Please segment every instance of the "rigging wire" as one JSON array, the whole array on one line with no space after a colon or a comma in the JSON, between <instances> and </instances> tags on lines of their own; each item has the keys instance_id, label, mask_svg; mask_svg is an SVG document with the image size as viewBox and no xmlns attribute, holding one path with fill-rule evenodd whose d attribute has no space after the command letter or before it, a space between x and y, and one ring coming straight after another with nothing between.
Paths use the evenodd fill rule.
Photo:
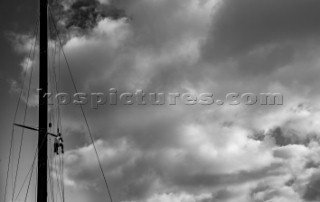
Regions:
<instances>
[{"instance_id":1,"label":"rigging wire","mask_svg":"<svg viewBox=\"0 0 320 202\"><path fill-rule=\"evenodd\" d=\"M36 155L31 166L22 184L21 188L20 188L18 193L15 199L15 202L17 200L20 195L21 192L30 174L33 170L34 168L36 157Z\"/></svg>"},{"instance_id":2,"label":"rigging wire","mask_svg":"<svg viewBox=\"0 0 320 202\"><path fill-rule=\"evenodd\" d=\"M58 119L57 122L57 128L60 128L58 129L62 128L61 123L61 116L60 105L57 103L56 111ZM53 69L53 75L54 79L53 79L55 83L55 92L58 93L59 91L58 81L55 69ZM55 44L55 55L56 53L56 48L57 44ZM59 62L59 69L60 67L60 60ZM55 68L55 63L53 65ZM60 51L59 54L60 56Z\"/></svg>"},{"instance_id":3,"label":"rigging wire","mask_svg":"<svg viewBox=\"0 0 320 202\"><path fill-rule=\"evenodd\" d=\"M37 159L37 155L41 150L45 142L44 140L46 139L44 138L41 143L40 148L37 147L36 153L35 153L33 165L35 165L35 159ZM25 200L25 202L26 202L27 196L28 194L31 181L33 172L31 172L31 173L28 186L26 195ZM36 182L37 184L38 179L38 175L36 175ZM36 174L38 173L38 167L36 167Z\"/></svg>"},{"instance_id":4,"label":"rigging wire","mask_svg":"<svg viewBox=\"0 0 320 202\"><path fill-rule=\"evenodd\" d=\"M8 183L9 173L12 155L13 143L14 130L14 126L13 124L11 131L10 150L9 155L9 159L7 168L6 179L4 197L4 201L6 201L7 195ZM15 122L16 121L18 112L22 97L26 79L27 75L27 71L25 71L23 77L22 87L20 93L18 101L16 107L14 115L13 122ZM35 51L36 40L37 36L39 20L39 18L37 18L34 29L33 34L33 39L35 36L35 40L34 45L30 50L28 57L28 60L26 65L26 69L28 68L31 56L33 51Z\"/></svg>"},{"instance_id":5,"label":"rigging wire","mask_svg":"<svg viewBox=\"0 0 320 202\"><path fill-rule=\"evenodd\" d=\"M30 174L31 172L31 178L32 176L32 172L35 166L36 158L37 160L37 155L42 148L44 144L44 139L41 143L40 147L41 148L37 147L35 152L34 155L32 166L31 166L27 175L24 180L24 182L23 182L18 194L15 199L15 201L17 200L25 184L27 179L28 179L28 177Z\"/></svg>"},{"instance_id":6,"label":"rigging wire","mask_svg":"<svg viewBox=\"0 0 320 202\"><path fill-rule=\"evenodd\" d=\"M104 173L98 152L94 142L94 139L86 116L84 110L82 106L80 106L91 140L94 147L95 153L96 154L100 169L102 173L108 192L111 202L113 202L111 194L106 177ZM61 38L60 37L53 18L51 18L59 40L61 49L59 52L59 75L60 73L60 56L61 52L62 52L67 64L68 70L74 87L76 92L78 92L73 76L71 71L70 66L62 46ZM32 165L20 190L16 197L18 198L23 187L29 175L30 175L25 201L27 200L28 195L31 182L34 171L34 167L36 158L36 154L41 150L41 144L40 148L37 147ZM6 184L4 201L6 201L9 171L9 167L11 163L12 150L13 144L13 134L11 139L9 160L7 174ZM15 192L20 160L21 154L22 141L23 135L21 139L19 154L19 157L17 165L16 174L14 182L14 186L12 195L12 199L14 199ZM59 171L60 175L57 176L58 182L59 186L59 181L63 180L63 166L64 162L62 156L59 159ZM26 108L25 110L24 119L23 123L25 123L26 117L26 112L28 104L30 92L32 73L34 68L32 68L29 85ZM14 122L16 119L21 100L23 93L23 89L22 87L20 94L16 110L14 117ZM58 121L58 125L61 126L60 110L58 106L57 111L59 119ZM55 69L54 74L56 89L58 92L58 88ZM23 87L26 80L26 73L25 71L24 78ZM62 200L64 201L64 188L62 188L63 196ZM29 66L31 51L30 54L27 67ZM36 38L34 45L34 51L35 53ZM12 128L12 135L14 132L14 125ZM36 33L38 32L37 25L36 26ZM49 9L51 16L52 14L50 8ZM22 136L24 133L22 131ZM59 190L61 191L61 187Z\"/></svg>"},{"instance_id":7,"label":"rigging wire","mask_svg":"<svg viewBox=\"0 0 320 202\"><path fill-rule=\"evenodd\" d=\"M54 202L55 198L55 194L56 196L56 200L58 200L58 193L62 201L64 201L64 185L62 169L62 160L63 158L60 154L57 158L53 153L53 157L51 154L49 165L49 171L52 175L49 175L49 181L51 186L50 188L51 193L51 197ZM57 94L58 92L58 84L56 72L56 59L58 43L56 39L54 43L54 48L52 48L52 62L49 73L50 83L50 87L52 92ZM52 99L53 103L53 107L51 111L50 118L52 118L52 122L55 127L56 125L56 128L57 132L60 127L61 129L61 121L60 108L59 104L54 102ZM55 35L52 29L52 23L49 22L49 28L51 36ZM55 173L55 177L57 184L57 189L56 189L55 188L53 179L52 174L53 176ZM60 51L59 53L59 71L60 71ZM56 121L54 114L54 113L58 117ZM52 143L51 145L51 152L52 150ZM54 193L55 190L58 192ZM59 76L60 76L60 72L59 72ZM59 79L60 82L60 77Z\"/></svg>"},{"instance_id":8,"label":"rigging wire","mask_svg":"<svg viewBox=\"0 0 320 202\"><path fill-rule=\"evenodd\" d=\"M63 199L62 194L62 190L61 190L62 188L60 184L61 183L60 180L59 174L58 170L60 166L59 166L58 162L59 158L59 156L57 160L57 158L54 158L54 164L55 170L54 168L55 172L55 173L57 181L57 191L58 189L57 196L59 192L60 195L59 196L61 197L61 201Z\"/></svg>"},{"instance_id":9,"label":"rigging wire","mask_svg":"<svg viewBox=\"0 0 320 202\"><path fill-rule=\"evenodd\" d=\"M52 155L51 156L50 155L48 160L49 168L48 166L49 172L49 183L50 189L49 189L52 201L54 202L53 192L52 190L53 184L52 186L53 182L51 175L51 171L52 173L51 168L52 164L51 166L51 161ZM51 138L49 143L50 145L50 152L52 152L52 143Z\"/></svg>"},{"instance_id":10,"label":"rigging wire","mask_svg":"<svg viewBox=\"0 0 320 202\"><path fill-rule=\"evenodd\" d=\"M82 105L79 105L81 109L82 114L87 127L88 132L94 148L95 154L96 154L100 170L103 176L104 181L108 192L109 197L111 202L113 202L113 201L110 189L104 172L102 166L100 159L94 140L88 121L83 109ZM52 17L48 19L51 19L53 23L55 31L56 31L57 37L59 41L62 53L66 62L66 63L71 80L76 93L78 93L78 90L76 86L75 81L73 77L69 63L63 48L61 39L59 35L59 32L56 26L50 7L49 8L49 15Z\"/></svg>"},{"instance_id":11,"label":"rigging wire","mask_svg":"<svg viewBox=\"0 0 320 202\"><path fill-rule=\"evenodd\" d=\"M57 44L58 42L58 80L56 70L55 68L53 70L53 74L55 85L55 89L57 94L59 91L61 79L61 46L59 46L58 40L56 40L55 46L54 57L56 53ZM64 160L63 156L59 156L59 176L57 176L58 182L58 186L60 183L60 188L63 202L65 201L64 182L64 175L63 164ZM59 129L59 132L62 133L62 127L61 114L60 105L57 103L56 111L57 115L57 129ZM61 10L59 10L59 16L58 21L60 21L61 17ZM55 25L56 24L52 21L50 28L52 23L54 27ZM55 63L52 64L54 68L55 66ZM54 58L53 62L56 62L55 61L55 57ZM51 28L50 31L52 31ZM54 31L53 34L54 36Z\"/></svg>"},{"instance_id":12,"label":"rigging wire","mask_svg":"<svg viewBox=\"0 0 320 202\"><path fill-rule=\"evenodd\" d=\"M16 185L18 174L20 162L22 147L24 136L24 128L22 128L21 137L18 159L16 171L15 176L14 186L12 194L12 200L14 199L15 189L16 189ZM28 106L29 102L30 92L32 81L33 74L34 70L34 65L32 65L31 68L29 83L28 87L26 103L25 109L24 111L23 124L24 126L26 121L27 115ZM34 60L36 51L33 52L32 60ZM35 40L36 42L36 39Z\"/></svg>"},{"instance_id":13,"label":"rigging wire","mask_svg":"<svg viewBox=\"0 0 320 202\"><path fill-rule=\"evenodd\" d=\"M38 167L36 167L36 185L38 181ZM38 186L35 186L35 199L37 197L38 191Z\"/></svg>"},{"instance_id":14,"label":"rigging wire","mask_svg":"<svg viewBox=\"0 0 320 202\"><path fill-rule=\"evenodd\" d=\"M64 195L63 197L64 190L63 183L64 183L61 179L62 174L61 173L61 155L57 156L59 157L54 158L55 166L54 164L55 170L54 168L57 182L57 188L59 192L57 192L57 194L60 193L61 200L63 201ZM54 45L53 54L53 58L51 70L51 74L50 76L54 78L51 78L52 82L53 83L51 87L53 92L58 93L58 88L56 72L55 67L55 63L57 47L57 41L55 41ZM60 107L58 103L57 103L55 108L53 109L55 110L54 113L56 113L57 117L57 126L56 130L58 131L59 127L60 111ZM50 27L50 31L52 31L51 29L51 25Z\"/></svg>"},{"instance_id":15,"label":"rigging wire","mask_svg":"<svg viewBox=\"0 0 320 202\"><path fill-rule=\"evenodd\" d=\"M47 178L50 188L50 190L49 188L51 195L52 201L54 201L54 198L52 192L52 185L53 181L51 175L51 171L52 167L51 162L52 155L49 155L52 153L49 153L47 160L48 165L47 170L48 168L48 180ZM50 108L49 113L50 111L49 119L49 123L52 123L53 116L52 111ZM51 74L51 71L50 73L51 68L49 66L49 72L48 70L49 75L48 80L49 78L49 88L51 88L51 79L50 81L51 77L50 78ZM49 140L50 149L49 147L50 150L48 151L52 152L52 146L51 137ZM52 132L52 128L51 127L49 128L50 132ZM51 31L51 27L49 27L50 32ZM52 99L51 99L52 101L54 100ZM53 58L53 53L52 56Z\"/></svg>"},{"instance_id":16,"label":"rigging wire","mask_svg":"<svg viewBox=\"0 0 320 202\"><path fill-rule=\"evenodd\" d=\"M33 162L27 174L17 195L15 200L19 197L22 190L29 176L30 176L26 195L25 202L27 199L34 169L36 160L36 155L42 147L43 141L39 149L37 145L37 147L33 161ZM13 191L12 194L12 201L14 200L18 174L22 149L23 138L24 134L24 129L22 129L20 145L19 154L15 175L15 179L13 181L13 171L12 174ZM10 150L9 161L8 165L6 182L5 191L4 201L6 201L7 196L7 192L9 172L9 168L11 164L13 146L14 142L13 140L14 132L14 126L12 126L12 132L10 144ZM34 33L35 39L34 46L30 51L27 63L25 69L28 70L32 52L33 52L32 60L34 59L35 53L35 48L37 40L39 19L36 24ZM19 97L19 98L14 116L14 123L17 117L18 111L23 94L24 90L25 82L26 84L27 71L25 71L23 78L23 83ZM25 124L26 119L29 100L30 91L31 87L31 81L34 69L32 65L27 96L27 101L23 120L23 124ZM57 176L58 182L62 180L61 174L63 167L61 170L62 162L61 164L61 157L59 160L59 169L60 177ZM54 70L54 78L55 82L56 92L58 92L58 86L57 82L55 68ZM61 126L60 110L58 105L57 111L59 120L57 124ZM64 190L60 190L63 194L61 194L62 200L64 201ZM59 76L60 74L60 51L59 53ZM55 56L53 62L53 66L54 68ZM56 49L53 54L56 55ZM56 42L55 44L55 50L56 48ZM64 189L64 184L62 188ZM37 192L37 190L34 191Z\"/></svg>"},{"instance_id":17,"label":"rigging wire","mask_svg":"<svg viewBox=\"0 0 320 202\"><path fill-rule=\"evenodd\" d=\"M62 189L62 197L63 195L62 201L65 202L65 192L64 177L64 159L62 155L61 159L62 159L61 167L61 171L62 183L63 181L62 186L63 186Z\"/></svg>"},{"instance_id":18,"label":"rigging wire","mask_svg":"<svg viewBox=\"0 0 320 202\"><path fill-rule=\"evenodd\" d=\"M26 202L28 197L30 185L31 183L33 173L33 169L32 171L29 179L29 182L27 188L27 192L26 193L24 202Z\"/></svg>"}]
</instances>

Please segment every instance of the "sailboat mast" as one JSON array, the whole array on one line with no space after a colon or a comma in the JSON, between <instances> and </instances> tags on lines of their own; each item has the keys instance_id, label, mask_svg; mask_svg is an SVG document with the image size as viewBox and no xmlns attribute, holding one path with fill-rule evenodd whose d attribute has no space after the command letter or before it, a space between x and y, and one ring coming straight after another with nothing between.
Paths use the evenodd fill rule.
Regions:
<instances>
[{"instance_id":1,"label":"sailboat mast","mask_svg":"<svg viewBox=\"0 0 320 202\"><path fill-rule=\"evenodd\" d=\"M47 157L47 152L48 137L47 133L48 121L48 97L46 96L48 91L48 0L40 0L40 26L39 49L39 110L39 127L38 150L38 175L37 202L47 202Z\"/></svg>"}]
</instances>

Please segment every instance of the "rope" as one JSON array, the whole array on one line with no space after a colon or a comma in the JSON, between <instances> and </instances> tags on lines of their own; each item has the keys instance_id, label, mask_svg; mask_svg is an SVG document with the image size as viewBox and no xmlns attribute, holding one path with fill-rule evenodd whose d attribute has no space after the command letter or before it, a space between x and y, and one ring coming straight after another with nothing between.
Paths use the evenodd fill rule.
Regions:
<instances>
[{"instance_id":1,"label":"rope","mask_svg":"<svg viewBox=\"0 0 320 202\"><path fill-rule=\"evenodd\" d=\"M81 109L82 114L87 127L88 132L93 145L94 149L99 165L99 167L103 176L104 181L108 192L109 197L111 202L113 202L110 189L104 172L102 166L100 159L94 140L88 121L83 109L82 105L79 105ZM69 74L71 78L75 92L78 93L77 87L76 86L75 81L73 77L69 63L63 48L61 39L59 35L59 33L55 24L53 15L52 14L50 7L49 8L49 13L51 17L50 19L53 21L53 24L57 34L57 37L59 41L63 55L67 65Z\"/></svg>"}]
</instances>

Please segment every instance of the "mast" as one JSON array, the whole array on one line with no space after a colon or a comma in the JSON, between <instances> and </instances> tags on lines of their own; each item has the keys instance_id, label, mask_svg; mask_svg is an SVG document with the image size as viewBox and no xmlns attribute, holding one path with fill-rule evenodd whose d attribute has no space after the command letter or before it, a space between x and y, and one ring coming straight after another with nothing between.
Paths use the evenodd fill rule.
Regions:
<instances>
[{"instance_id":1,"label":"mast","mask_svg":"<svg viewBox=\"0 0 320 202\"><path fill-rule=\"evenodd\" d=\"M48 88L48 28L47 30L48 22L47 18L48 16L48 0L40 0L40 28L39 51L39 112L39 126L38 149L38 175L37 202L47 202L47 145L48 137L47 139L48 113L48 102L47 98Z\"/></svg>"}]
</instances>

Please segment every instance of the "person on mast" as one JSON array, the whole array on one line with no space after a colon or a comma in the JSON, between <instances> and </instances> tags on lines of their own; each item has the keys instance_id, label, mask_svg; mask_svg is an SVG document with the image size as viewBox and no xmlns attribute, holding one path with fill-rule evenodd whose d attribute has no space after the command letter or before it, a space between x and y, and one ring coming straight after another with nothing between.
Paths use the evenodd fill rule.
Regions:
<instances>
[{"instance_id":1,"label":"person on mast","mask_svg":"<svg viewBox=\"0 0 320 202\"><path fill-rule=\"evenodd\" d=\"M63 139L61 133L59 132L59 128L58 130L58 134L55 138L54 143L54 153L57 155L59 155L59 148L61 148L61 153L64 154L64 150Z\"/></svg>"}]
</instances>

